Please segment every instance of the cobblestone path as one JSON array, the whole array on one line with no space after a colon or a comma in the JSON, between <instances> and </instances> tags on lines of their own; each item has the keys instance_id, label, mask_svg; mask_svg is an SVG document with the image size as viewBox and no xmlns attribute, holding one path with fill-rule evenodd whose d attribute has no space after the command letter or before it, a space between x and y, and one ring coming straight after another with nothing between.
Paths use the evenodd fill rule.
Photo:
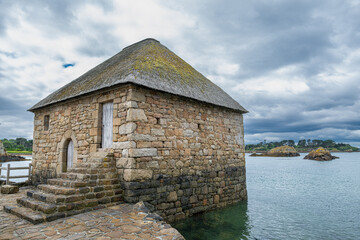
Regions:
<instances>
[{"instance_id":1,"label":"cobblestone path","mask_svg":"<svg viewBox=\"0 0 360 240\"><path fill-rule=\"evenodd\" d=\"M21 197L25 190L21 189L19 193L7 195L0 194L0 239L86 239L152 239L177 240L184 239L179 232L168 224L159 220L157 215L146 212L141 204L123 204L103 209L85 213L62 219L51 222L34 225L13 215L3 211L3 205L11 205L16 204L16 198Z\"/></svg>"}]
</instances>

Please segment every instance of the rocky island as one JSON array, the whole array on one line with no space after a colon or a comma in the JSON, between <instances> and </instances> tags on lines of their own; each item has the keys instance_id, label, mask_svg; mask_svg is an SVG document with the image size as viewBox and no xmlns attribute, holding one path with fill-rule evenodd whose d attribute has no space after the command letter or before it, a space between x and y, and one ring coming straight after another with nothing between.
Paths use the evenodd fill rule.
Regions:
<instances>
[{"instance_id":1,"label":"rocky island","mask_svg":"<svg viewBox=\"0 0 360 240\"><path fill-rule=\"evenodd\" d=\"M314 150L309 153L309 154L304 157L304 159L307 159L321 161L327 161L332 160L337 158L339 157L333 156L332 156L330 152L325 149L321 147L320 147L316 150Z\"/></svg>"},{"instance_id":2,"label":"rocky island","mask_svg":"<svg viewBox=\"0 0 360 240\"><path fill-rule=\"evenodd\" d=\"M289 146L285 145L286 146L282 146L274 148L267 152L263 153L254 153L249 156L254 156L271 157L293 157L300 156L300 154L296 151L294 147Z\"/></svg>"},{"instance_id":3,"label":"rocky island","mask_svg":"<svg viewBox=\"0 0 360 240\"><path fill-rule=\"evenodd\" d=\"M0 163L4 162L13 161L20 161L25 160L25 158L20 156L14 156L7 153L4 147L2 142L0 140Z\"/></svg>"}]
</instances>

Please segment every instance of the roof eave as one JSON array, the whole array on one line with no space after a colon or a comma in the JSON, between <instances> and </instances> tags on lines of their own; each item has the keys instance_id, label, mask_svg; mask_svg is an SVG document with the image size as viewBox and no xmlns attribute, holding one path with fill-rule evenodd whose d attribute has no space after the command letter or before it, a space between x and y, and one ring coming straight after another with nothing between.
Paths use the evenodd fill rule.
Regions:
<instances>
[{"instance_id":1,"label":"roof eave","mask_svg":"<svg viewBox=\"0 0 360 240\"><path fill-rule=\"evenodd\" d=\"M245 114L249 112L239 104L241 108L233 108L208 102L194 98L177 94L165 91L164 91L154 88L130 81L126 81L113 86L107 87L109 88L116 87L127 84L132 84L136 85L150 89L162 92L169 94L171 94L182 97L190 99L208 104L214 105L215 106L224 108L239 112L242 114ZM97 92L102 90L103 91L107 89L108 88L101 88L103 89L98 89L84 93L83 94L67 98L44 105L38 107L34 107L38 104L36 104L27 110L28 111L34 113L38 110L46 107L64 102L73 99Z\"/></svg>"}]
</instances>

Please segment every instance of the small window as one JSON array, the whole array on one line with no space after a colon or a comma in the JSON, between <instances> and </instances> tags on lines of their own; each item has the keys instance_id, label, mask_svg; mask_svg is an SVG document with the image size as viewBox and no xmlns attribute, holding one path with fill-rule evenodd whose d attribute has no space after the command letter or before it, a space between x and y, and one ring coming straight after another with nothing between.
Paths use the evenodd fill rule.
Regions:
<instances>
[{"instance_id":1,"label":"small window","mask_svg":"<svg viewBox=\"0 0 360 240\"><path fill-rule=\"evenodd\" d=\"M49 118L50 120L49 115L45 115L44 118L44 131L47 131L49 128Z\"/></svg>"}]
</instances>

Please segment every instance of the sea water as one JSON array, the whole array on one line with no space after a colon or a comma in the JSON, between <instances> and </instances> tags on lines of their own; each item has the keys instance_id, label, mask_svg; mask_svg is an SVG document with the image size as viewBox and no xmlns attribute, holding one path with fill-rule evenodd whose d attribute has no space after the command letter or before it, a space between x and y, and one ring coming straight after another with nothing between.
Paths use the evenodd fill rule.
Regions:
<instances>
[{"instance_id":1,"label":"sea water","mask_svg":"<svg viewBox=\"0 0 360 240\"><path fill-rule=\"evenodd\" d=\"M30 155L24 155L23 157L29 161L23 160L25 161L13 161L9 162L1 163L3 167L7 167L9 163L11 168L16 167L29 167L29 163L31 163L32 156ZM22 169L24 170L11 170L10 175L11 176L23 176L28 174L28 170L26 169ZM15 182L17 183L24 182L28 180L28 178L17 178L13 179L10 179L11 182ZM6 176L6 170L2 170L1 175ZM1 178L1 180L6 180L6 178Z\"/></svg>"},{"instance_id":2,"label":"sea water","mask_svg":"<svg viewBox=\"0 0 360 240\"><path fill-rule=\"evenodd\" d=\"M360 239L360 153L332 153L341 158L330 161L324 161L304 160L305 153L298 157L287 158L265 157L250 157L246 153L246 161L248 200L229 207L196 215L173 225L188 240L202 239L206 240L217 239L221 240L230 239L322 239Z\"/></svg>"}]
</instances>

